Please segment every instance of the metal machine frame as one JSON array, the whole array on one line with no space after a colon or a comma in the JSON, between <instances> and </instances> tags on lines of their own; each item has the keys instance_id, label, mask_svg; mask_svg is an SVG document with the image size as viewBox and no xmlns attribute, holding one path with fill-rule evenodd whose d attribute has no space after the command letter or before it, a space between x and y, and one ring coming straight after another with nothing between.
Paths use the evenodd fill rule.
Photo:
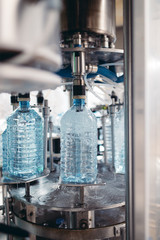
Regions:
<instances>
[{"instance_id":1,"label":"metal machine frame","mask_svg":"<svg viewBox=\"0 0 160 240\"><path fill-rule=\"evenodd\" d=\"M103 179L108 188L106 192L100 189L103 201L101 200L93 201L96 191L97 186L102 185L98 183L88 185L74 185L68 186L57 183L57 172L51 173L49 177L39 180L33 185L27 182L22 190L20 185L16 191L13 187L8 190L11 197L10 199L7 192L5 196L8 225L10 224L10 219L9 212L12 211L12 220L20 227L29 229L31 233L31 239L36 239L36 235L41 237L45 237L59 239L65 239L67 233L67 239L117 239L121 239L125 240L124 199L124 185L119 185L124 176L120 176L113 171L110 179L106 178L108 173L105 168L106 175ZM61 44L63 57L65 66L71 63L71 68L73 80L73 88L77 89L75 96L84 97L85 79L85 75L97 73L98 65L105 63L116 62L123 59L123 50L118 50L114 48L115 37L114 26L114 1L110 0L106 1L102 0L101 9L97 11L99 4L98 0L94 0L95 4L97 8L87 12L91 15L86 15L87 28L84 27L83 22L79 21L81 25L79 30L76 26L70 26L74 29L63 28L62 33L62 40ZM52 187L47 194L40 192L32 198L32 192L36 192L34 187L38 186L41 191L45 190L47 184L51 186L54 179L63 196L69 195L68 188L79 188L60 203L60 207L54 202L52 196L57 193ZM67 224L60 229L48 224L49 219L40 222L39 213L45 218L45 213L49 213L51 209L51 215L56 219L56 214L64 216L67 215ZM46 153L47 145L47 135L49 112L49 108L46 100L43 108L44 126L44 167L47 171L47 157ZM122 209L122 216L116 215L116 220L111 223L105 219L105 223L101 223L106 211L113 210L118 211L118 208ZM93 200L87 200L87 196L84 201L84 192L87 187L92 187ZM97 21L98 25L90 25L90 18L96 17L100 12L104 12L100 17L100 21ZM76 191L80 193L78 196L78 206L77 201L73 202L69 200L73 196L77 200ZM99 214L100 221L96 226L95 221L96 212ZM88 4L93 7L91 0L88 0ZM77 11L84 9L83 3L80 10L78 6ZM39 201L42 195L44 204ZM6 182L2 180L1 184L11 184ZM119 200L118 198L118 191L121 191ZM110 202L106 197L111 197ZM113 21L109 21L109 16ZM119 202L114 203L115 199ZM108 21L106 25L103 22ZM67 41L64 40L67 35ZM76 1L80 3L82 1ZM53 178L51 177L53 173Z\"/></svg>"},{"instance_id":2,"label":"metal machine frame","mask_svg":"<svg viewBox=\"0 0 160 240\"><path fill-rule=\"evenodd\" d=\"M125 80L126 124L126 128L128 132L126 130L126 182L127 186L126 195L126 210L127 232L127 239L131 240L136 239L159 239L160 234L159 227L160 212L159 205L159 190L160 186L159 175L160 175L159 164L160 153L159 148L160 137L159 132L160 107L159 102L159 80L158 80L160 72L159 68L160 54L159 42L160 30L155 26L158 26L160 22L160 3L157 1L152 1L124 0L124 22L125 75Z\"/></svg>"}]
</instances>

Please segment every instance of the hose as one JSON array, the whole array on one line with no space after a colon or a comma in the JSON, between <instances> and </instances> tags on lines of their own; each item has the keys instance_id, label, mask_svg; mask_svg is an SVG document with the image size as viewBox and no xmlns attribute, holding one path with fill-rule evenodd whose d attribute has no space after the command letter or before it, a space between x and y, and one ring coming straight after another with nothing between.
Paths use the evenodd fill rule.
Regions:
<instances>
[{"instance_id":1,"label":"hose","mask_svg":"<svg viewBox=\"0 0 160 240\"><path fill-rule=\"evenodd\" d=\"M94 92L93 90L89 84L87 79L86 74L84 77L85 83L89 91L96 97L101 101L105 103L106 104L110 104L110 102L108 101L106 101L103 99L97 94L96 94L95 90Z\"/></svg>"},{"instance_id":2,"label":"hose","mask_svg":"<svg viewBox=\"0 0 160 240\"><path fill-rule=\"evenodd\" d=\"M124 76L117 77L115 73L106 68L102 66L98 66L98 71L95 73L89 73L87 76L87 78L93 78L97 76L97 75L101 75L110 79L114 82L119 83L123 82L124 80ZM55 73L63 78L73 78L71 68L69 67L65 68L60 70L61 71L59 71Z\"/></svg>"}]
</instances>

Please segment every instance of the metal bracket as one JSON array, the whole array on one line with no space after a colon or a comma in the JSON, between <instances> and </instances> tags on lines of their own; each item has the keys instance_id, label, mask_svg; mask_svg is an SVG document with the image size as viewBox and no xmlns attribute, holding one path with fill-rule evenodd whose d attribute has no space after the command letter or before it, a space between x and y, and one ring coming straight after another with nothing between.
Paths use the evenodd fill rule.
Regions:
<instances>
[{"instance_id":1,"label":"metal bracket","mask_svg":"<svg viewBox=\"0 0 160 240\"><path fill-rule=\"evenodd\" d=\"M122 237L120 236L124 237L120 239L125 240L125 224L121 224L123 225L114 226L114 233L115 237Z\"/></svg>"}]
</instances>

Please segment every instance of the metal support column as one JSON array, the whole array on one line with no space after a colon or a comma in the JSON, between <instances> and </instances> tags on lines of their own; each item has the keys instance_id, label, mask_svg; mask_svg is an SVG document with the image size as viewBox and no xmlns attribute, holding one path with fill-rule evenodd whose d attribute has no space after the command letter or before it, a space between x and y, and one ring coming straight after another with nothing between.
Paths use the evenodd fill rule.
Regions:
<instances>
[{"instance_id":1,"label":"metal support column","mask_svg":"<svg viewBox=\"0 0 160 240\"><path fill-rule=\"evenodd\" d=\"M145 74L147 69L145 65L146 56L145 47L146 40L145 35L145 23L146 17L145 13L147 1L129 0L124 0L124 35L125 69L125 130L126 128L125 137L126 152L125 156L126 162L126 221L127 228L126 229L127 240L134 240L139 239L144 240L150 238L146 238L146 211L147 213L146 205L147 201L146 194L146 167L147 163L145 153L146 148L145 147L146 142L145 135L146 126L145 111L146 92L145 85Z\"/></svg>"},{"instance_id":2,"label":"metal support column","mask_svg":"<svg viewBox=\"0 0 160 240\"><path fill-rule=\"evenodd\" d=\"M49 117L50 109L48 106L48 100L44 100L43 114L44 122L44 137L43 135L44 139L44 172L47 168L47 141L48 125L48 121Z\"/></svg>"},{"instance_id":3,"label":"metal support column","mask_svg":"<svg viewBox=\"0 0 160 240\"><path fill-rule=\"evenodd\" d=\"M49 145L50 159L50 170L51 172L55 171L54 161L53 156L54 155L53 152L53 140L52 136L53 130L53 124L52 117L49 117Z\"/></svg>"},{"instance_id":4,"label":"metal support column","mask_svg":"<svg viewBox=\"0 0 160 240\"><path fill-rule=\"evenodd\" d=\"M114 126L114 115L115 114L111 113L111 129L112 143L112 171L115 172L115 141Z\"/></svg>"},{"instance_id":5,"label":"metal support column","mask_svg":"<svg viewBox=\"0 0 160 240\"><path fill-rule=\"evenodd\" d=\"M125 161L126 171L126 236L127 240L133 240L134 238L134 215L133 194L134 194L133 189L133 155L132 136L133 132L132 127L132 116L133 112L132 108L133 104L133 95L132 68L132 0L125 0L123 1L124 9L123 7L124 17L124 38L125 60L125 69L124 67L125 75L125 155L126 163Z\"/></svg>"}]
</instances>

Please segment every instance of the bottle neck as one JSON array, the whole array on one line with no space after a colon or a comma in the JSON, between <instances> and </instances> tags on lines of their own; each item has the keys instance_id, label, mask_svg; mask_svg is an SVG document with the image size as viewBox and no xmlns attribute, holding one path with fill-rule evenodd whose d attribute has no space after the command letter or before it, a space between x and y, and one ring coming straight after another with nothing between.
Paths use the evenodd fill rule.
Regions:
<instances>
[{"instance_id":1,"label":"bottle neck","mask_svg":"<svg viewBox=\"0 0 160 240\"><path fill-rule=\"evenodd\" d=\"M76 106L85 106L85 99L73 99L73 105Z\"/></svg>"},{"instance_id":2,"label":"bottle neck","mask_svg":"<svg viewBox=\"0 0 160 240\"><path fill-rule=\"evenodd\" d=\"M73 99L73 105L75 108L77 113L78 112L82 112L84 110L85 106L85 99Z\"/></svg>"},{"instance_id":3,"label":"bottle neck","mask_svg":"<svg viewBox=\"0 0 160 240\"><path fill-rule=\"evenodd\" d=\"M19 105L21 110L25 110L29 109L30 105L30 102L28 101L19 101Z\"/></svg>"}]
</instances>

